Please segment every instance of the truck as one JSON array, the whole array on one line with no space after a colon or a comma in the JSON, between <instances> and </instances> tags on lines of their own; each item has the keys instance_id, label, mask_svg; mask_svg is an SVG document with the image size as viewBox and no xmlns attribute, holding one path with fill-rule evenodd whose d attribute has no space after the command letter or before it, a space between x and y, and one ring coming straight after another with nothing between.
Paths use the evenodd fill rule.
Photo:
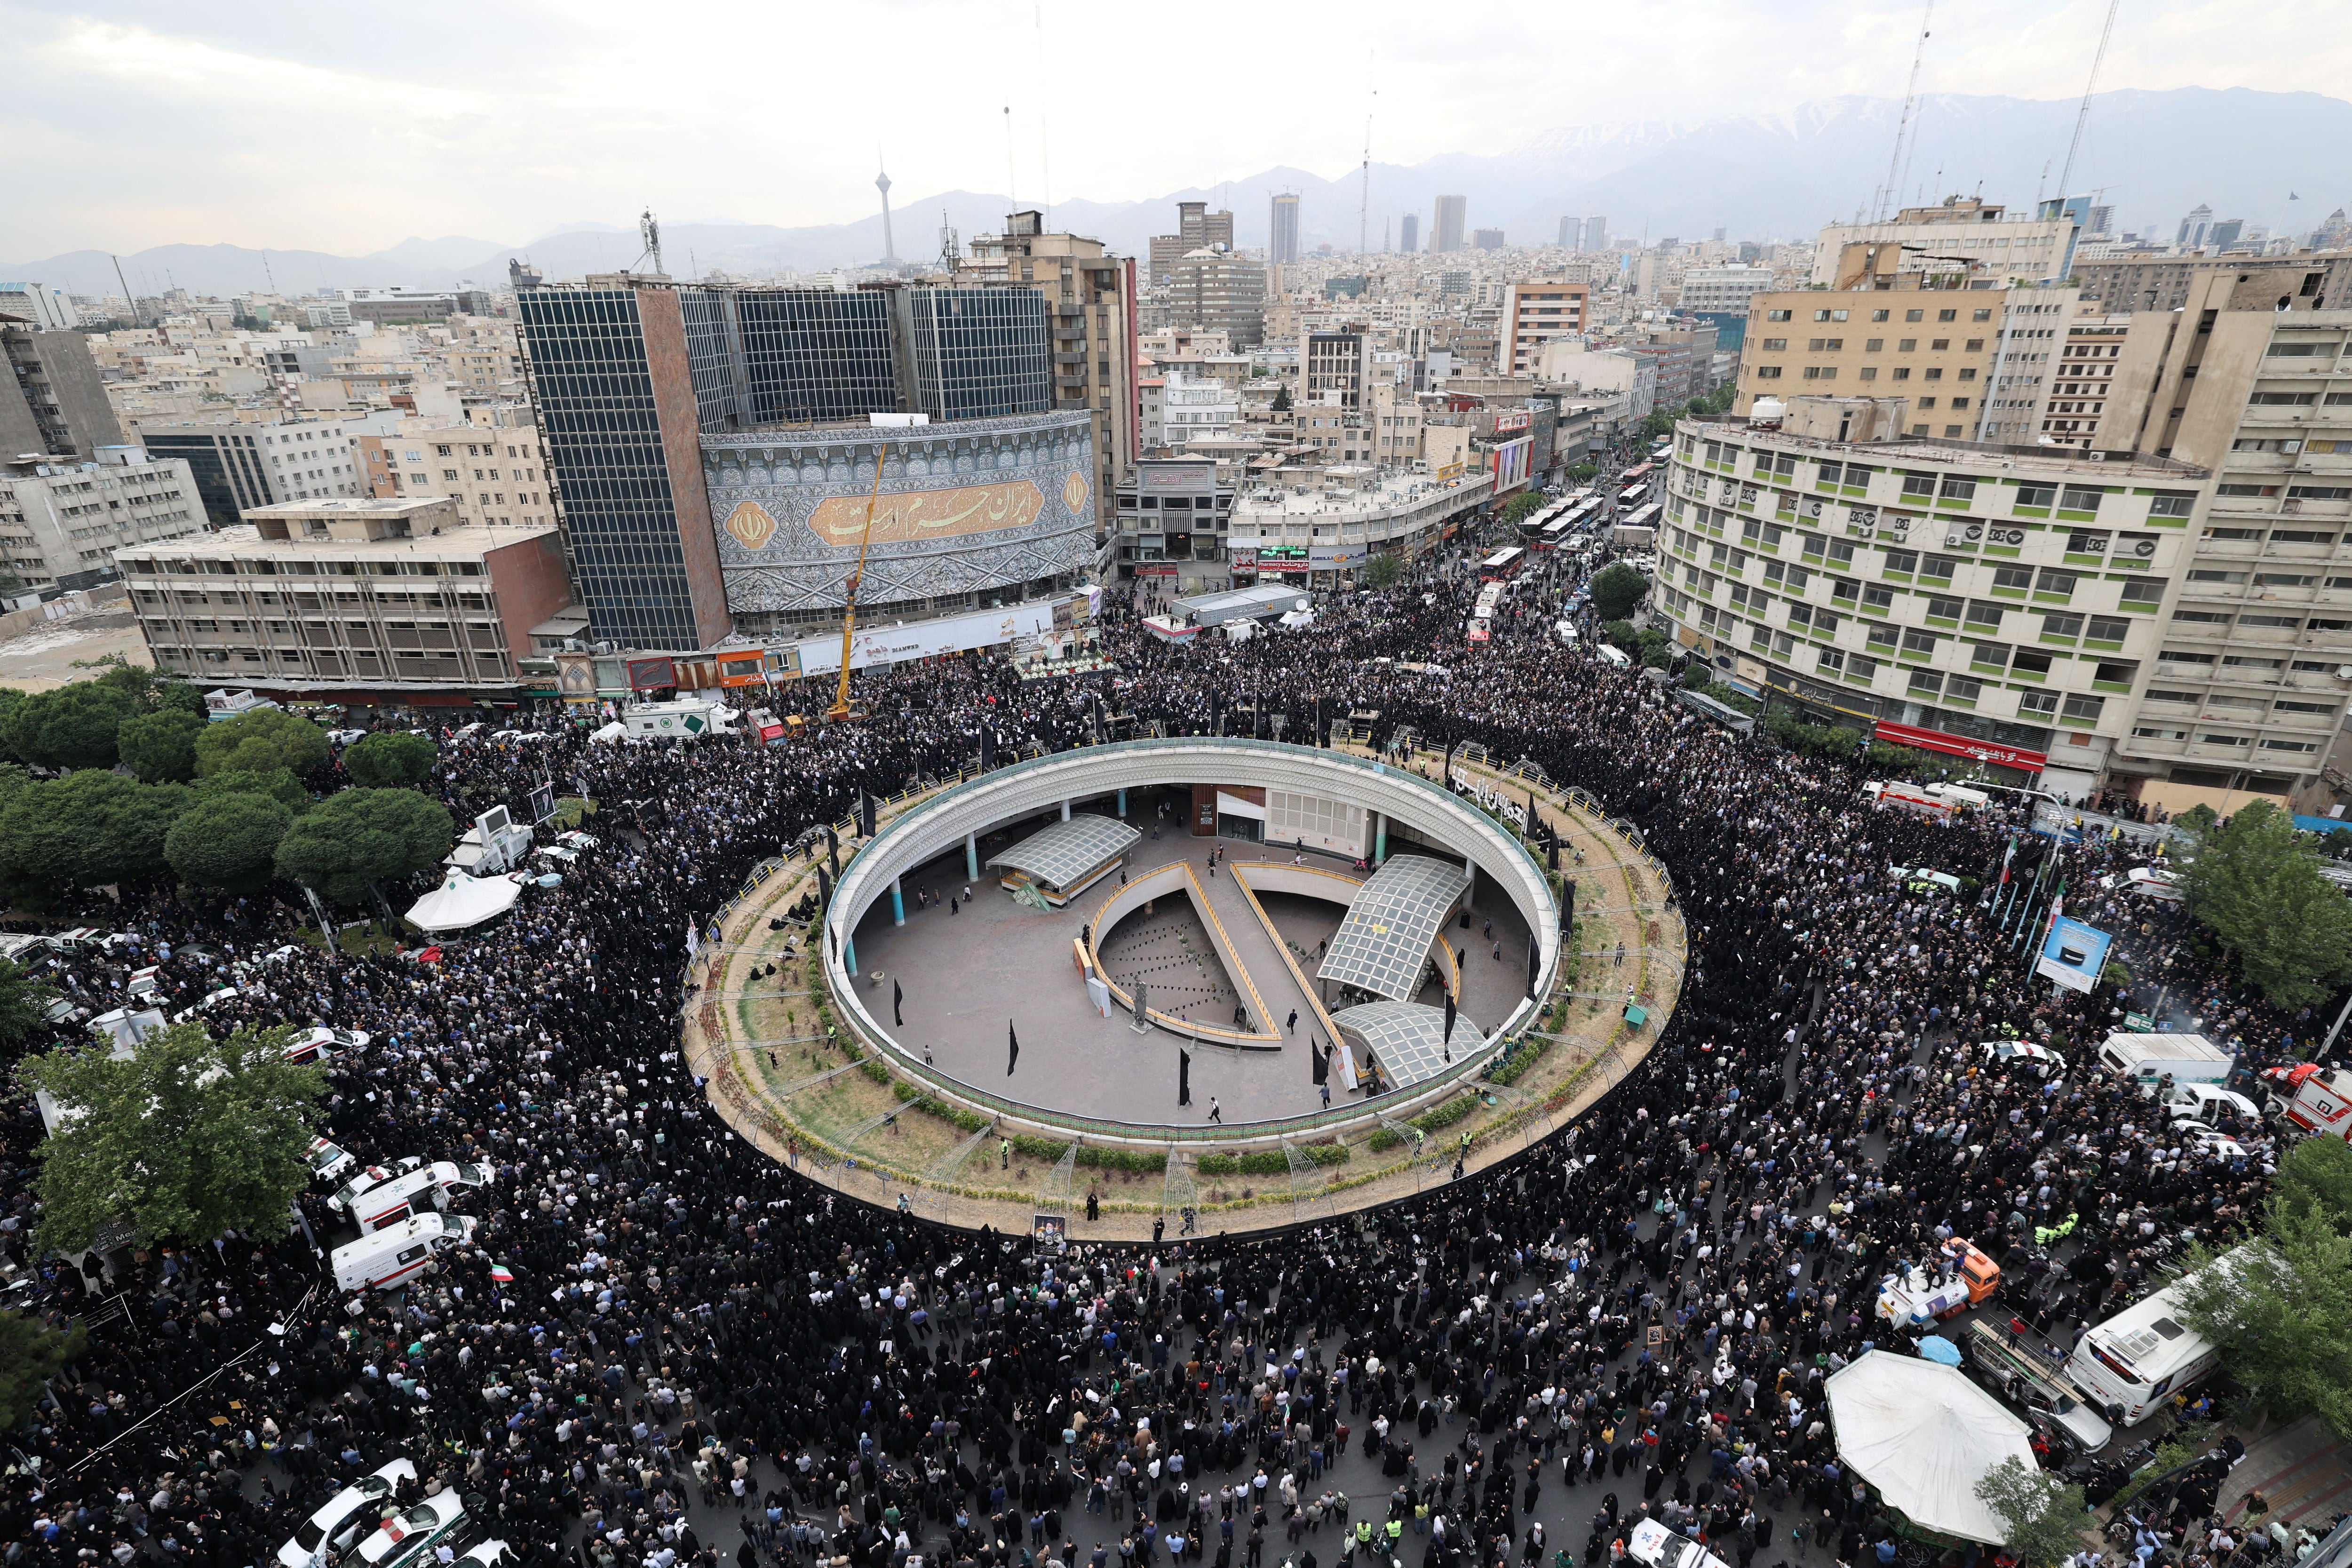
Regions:
<instances>
[{"instance_id":1,"label":"truck","mask_svg":"<svg viewBox=\"0 0 2352 1568\"><path fill-rule=\"evenodd\" d=\"M1964 1327L1970 1374L1997 1396L2021 1409L2030 1420L2061 1436L2079 1453L2095 1455L2110 1441L2114 1429L2091 1408L2089 1395L2067 1378L2063 1369L2045 1361L1990 1322L1971 1319Z\"/></svg>"},{"instance_id":2,"label":"truck","mask_svg":"<svg viewBox=\"0 0 2352 1568\"><path fill-rule=\"evenodd\" d=\"M2137 1424L2175 1394L2202 1378L2220 1363L2219 1350L2190 1329L2179 1316L2186 1279L2154 1293L2085 1331L2064 1368L2068 1380L2090 1395L2112 1424L2122 1428ZM2206 1267L2231 1272L2242 1266L2251 1247L2265 1245L2255 1241L2214 1259Z\"/></svg>"},{"instance_id":3,"label":"truck","mask_svg":"<svg viewBox=\"0 0 2352 1568\"><path fill-rule=\"evenodd\" d=\"M2099 1062L2118 1075L2137 1084L2146 1093L2156 1093L2160 1080L2168 1077L2175 1085L2189 1083L2224 1084L2235 1065L2234 1058L2200 1035L2119 1033L2110 1035L2096 1053Z\"/></svg>"},{"instance_id":4,"label":"truck","mask_svg":"<svg viewBox=\"0 0 2352 1568\"><path fill-rule=\"evenodd\" d=\"M2341 1138L2352 1137L2352 1074L2340 1069L2324 1069L2308 1061L2290 1068L2272 1068L2263 1073L2264 1086L2282 1122L2296 1135L2321 1134Z\"/></svg>"},{"instance_id":5,"label":"truck","mask_svg":"<svg viewBox=\"0 0 2352 1568\"><path fill-rule=\"evenodd\" d=\"M740 716L725 702L715 700L682 699L667 702L644 704L625 709L620 716L630 738L667 737L690 739L711 734L734 734Z\"/></svg>"},{"instance_id":6,"label":"truck","mask_svg":"<svg viewBox=\"0 0 2352 1568\"><path fill-rule=\"evenodd\" d=\"M1897 805L1945 820L1964 808L1980 807L1990 803L1990 796L1982 792L1950 784L1937 783L1924 785L1900 781L1868 781L1863 784L1861 794L1883 804Z\"/></svg>"},{"instance_id":7,"label":"truck","mask_svg":"<svg viewBox=\"0 0 2352 1568\"><path fill-rule=\"evenodd\" d=\"M1877 1316L1897 1327L1919 1328L1937 1320L1952 1318L1990 1298L1999 1289L2001 1275L1998 1263L1966 1239L1956 1238L1942 1245L1942 1257L1954 1268L1941 1278L1916 1265L1884 1278L1876 1305Z\"/></svg>"}]
</instances>

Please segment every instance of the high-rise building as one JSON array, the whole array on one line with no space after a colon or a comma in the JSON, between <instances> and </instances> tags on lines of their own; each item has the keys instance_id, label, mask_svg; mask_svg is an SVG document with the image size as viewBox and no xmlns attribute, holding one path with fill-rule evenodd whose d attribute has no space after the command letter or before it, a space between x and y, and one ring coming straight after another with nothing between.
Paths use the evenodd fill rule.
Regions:
<instances>
[{"instance_id":1,"label":"high-rise building","mask_svg":"<svg viewBox=\"0 0 2352 1568\"><path fill-rule=\"evenodd\" d=\"M1294 193L1276 193L1272 197L1269 258L1276 266L1295 263L1299 258L1299 196ZM1413 218L1409 214L1405 219L1403 250L1413 249Z\"/></svg>"},{"instance_id":2,"label":"high-rise building","mask_svg":"<svg viewBox=\"0 0 2352 1568\"><path fill-rule=\"evenodd\" d=\"M1497 374L1523 376L1537 374L1542 346L1556 340L1579 337L1587 328L1590 296L1589 284L1554 279L1531 279L1511 283L1505 307L1503 330L1497 342Z\"/></svg>"},{"instance_id":3,"label":"high-rise building","mask_svg":"<svg viewBox=\"0 0 2352 1568\"><path fill-rule=\"evenodd\" d=\"M2181 220L2177 232L2176 246L2179 250L2189 253L2201 250L2206 246L2213 219L2210 206L2200 203Z\"/></svg>"},{"instance_id":4,"label":"high-rise building","mask_svg":"<svg viewBox=\"0 0 2352 1568\"><path fill-rule=\"evenodd\" d=\"M1578 220L1570 216L1564 216L1559 219L1557 244L1560 249L1576 249L1580 226Z\"/></svg>"},{"instance_id":5,"label":"high-rise building","mask_svg":"<svg viewBox=\"0 0 2352 1568\"><path fill-rule=\"evenodd\" d=\"M1233 348L1255 347L1263 342L1268 268L1265 264L1222 247L1204 247L1192 252L1176 262L1170 286L1169 321L1173 326L1225 332Z\"/></svg>"},{"instance_id":6,"label":"high-rise building","mask_svg":"<svg viewBox=\"0 0 2352 1568\"><path fill-rule=\"evenodd\" d=\"M2242 217L2215 221L2207 232L2207 244L2217 252L2225 252L2239 243L2246 225Z\"/></svg>"},{"instance_id":7,"label":"high-rise building","mask_svg":"<svg viewBox=\"0 0 2352 1568\"><path fill-rule=\"evenodd\" d=\"M38 330L26 318L0 314L0 458L30 454L89 461L100 447L122 445L123 436L86 338L77 331Z\"/></svg>"},{"instance_id":8,"label":"high-rise building","mask_svg":"<svg viewBox=\"0 0 2352 1568\"><path fill-rule=\"evenodd\" d=\"M1413 253L1419 249L1419 216L1417 213L1405 213L1401 217L1399 234L1399 250L1403 253Z\"/></svg>"},{"instance_id":9,"label":"high-rise building","mask_svg":"<svg viewBox=\"0 0 2352 1568\"><path fill-rule=\"evenodd\" d=\"M16 316L36 331L69 331L79 325L79 312L66 289L24 281L0 282L0 318Z\"/></svg>"},{"instance_id":10,"label":"high-rise building","mask_svg":"<svg viewBox=\"0 0 2352 1568\"><path fill-rule=\"evenodd\" d=\"M888 195L891 183L885 170L877 174L876 184L880 194L883 226L884 250L882 260L886 263L894 263L898 260L892 231Z\"/></svg>"},{"instance_id":11,"label":"high-rise building","mask_svg":"<svg viewBox=\"0 0 2352 1568\"><path fill-rule=\"evenodd\" d=\"M1171 279L1177 261L1192 251L1206 247L1222 246L1229 249L1234 246L1234 215L1228 210L1210 214L1204 202L1183 202L1179 204L1180 222L1177 234L1152 237L1150 250L1150 282L1156 287Z\"/></svg>"},{"instance_id":12,"label":"high-rise building","mask_svg":"<svg viewBox=\"0 0 2352 1568\"><path fill-rule=\"evenodd\" d=\"M1037 412L1051 401L1044 305L1033 290L882 288L856 290L676 289L623 276L598 286L534 289L520 300L548 453L591 626L596 637L641 647L705 647L732 627L697 442L698 434L916 412L949 420Z\"/></svg>"},{"instance_id":13,"label":"high-rise building","mask_svg":"<svg viewBox=\"0 0 2352 1568\"><path fill-rule=\"evenodd\" d=\"M1481 228L1475 230L1472 238L1473 248L1483 250L1498 250L1506 247L1506 231L1501 228Z\"/></svg>"},{"instance_id":14,"label":"high-rise building","mask_svg":"<svg viewBox=\"0 0 2352 1568\"><path fill-rule=\"evenodd\" d=\"M1462 249L1465 239L1466 214L1466 197L1459 195L1441 195L1435 198L1433 249L1442 254Z\"/></svg>"},{"instance_id":15,"label":"high-rise building","mask_svg":"<svg viewBox=\"0 0 2352 1568\"><path fill-rule=\"evenodd\" d=\"M1609 248L1607 221L1604 216L1591 216L1584 220L1580 248L1589 251L1601 251Z\"/></svg>"}]
</instances>

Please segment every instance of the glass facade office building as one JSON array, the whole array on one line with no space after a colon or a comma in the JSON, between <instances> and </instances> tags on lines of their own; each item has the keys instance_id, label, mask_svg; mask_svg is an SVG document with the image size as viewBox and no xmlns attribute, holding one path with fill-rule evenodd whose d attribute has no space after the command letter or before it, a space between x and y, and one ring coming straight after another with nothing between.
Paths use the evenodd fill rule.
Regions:
<instances>
[{"instance_id":1,"label":"glass facade office building","mask_svg":"<svg viewBox=\"0 0 2352 1568\"><path fill-rule=\"evenodd\" d=\"M520 291L517 305L573 566L593 637L635 647L684 650L709 646L732 629L699 449L701 437L864 421L870 413L921 412L939 423L1047 414L1053 404L1045 296L1032 287L934 288L897 286L860 290L681 288L622 277Z\"/></svg>"}]
</instances>

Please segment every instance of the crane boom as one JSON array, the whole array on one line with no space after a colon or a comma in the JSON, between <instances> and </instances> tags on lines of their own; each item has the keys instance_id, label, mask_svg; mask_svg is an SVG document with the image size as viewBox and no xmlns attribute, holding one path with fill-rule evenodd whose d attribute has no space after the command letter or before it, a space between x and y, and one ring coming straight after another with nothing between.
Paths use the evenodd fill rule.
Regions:
<instances>
[{"instance_id":1,"label":"crane boom","mask_svg":"<svg viewBox=\"0 0 2352 1568\"><path fill-rule=\"evenodd\" d=\"M875 512L887 450L887 444L877 450L874 478L862 532L857 562L846 584L840 671L835 701L825 714L826 719L837 721L857 717L850 704L851 657L856 621L856 597L870 543Z\"/></svg>"}]
</instances>

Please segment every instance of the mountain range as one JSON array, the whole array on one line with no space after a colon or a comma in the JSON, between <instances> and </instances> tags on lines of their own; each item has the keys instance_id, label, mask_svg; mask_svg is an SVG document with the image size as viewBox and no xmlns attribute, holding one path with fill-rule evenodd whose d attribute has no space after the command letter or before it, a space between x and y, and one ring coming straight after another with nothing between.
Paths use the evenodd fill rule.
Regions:
<instances>
[{"instance_id":1,"label":"mountain range","mask_svg":"<svg viewBox=\"0 0 2352 1568\"><path fill-rule=\"evenodd\" d=\"M1120 254L1144 256L1152 235L1174 230L1176 202L1199 199L1234 210L1239 246L1266 245L1274 192L1299 193L1303 245L1381 248L1402 214L1417 213L1425 247L1438 194L1464 195L1469 227L1502 227L1512 245L1551 244L1562 216L1604 215L1612 237L1810 239L1822 223L1861 216L1887 180L1900 102L1847 96L1768 114L1554 129L1502 153L1447 153L1413 165L1377 163L1328 178L1291 165L1137 201L1066 200L1051 205L1048 226L1098 237ZM2338 152L2352 142L2352 103L2319 94L2192 89L2106 91L2095 99L2071 184L2118 207L2118 225L2169 236L2181 215L2199 204L2279 232L2305 232L2352 196ZM503 286L510 256L531 260L551 281L634 265L641 249L633 226L581 222L522 242L417 237L362 257L220 244L159 246L119 258L133 290L146 296L175 286L207 295L370 287ZM1898 186L1906 203L1976 192L2020 209L2054 189L2075 128L2078 101L1933 94L1921 100ZM787 226L727 219L664 224L665 264L675 276L698 276L709 268L755 275L874 263L884 252L879 212L847 223ZM955 190L894 204L897 253L918 261L937 256L942 222L964 236L998 230L1010 202L1000 194ZM120 294L112 257L83 250L0 265L0 275L94 295Z\"/></svg>"}]
</instances>

